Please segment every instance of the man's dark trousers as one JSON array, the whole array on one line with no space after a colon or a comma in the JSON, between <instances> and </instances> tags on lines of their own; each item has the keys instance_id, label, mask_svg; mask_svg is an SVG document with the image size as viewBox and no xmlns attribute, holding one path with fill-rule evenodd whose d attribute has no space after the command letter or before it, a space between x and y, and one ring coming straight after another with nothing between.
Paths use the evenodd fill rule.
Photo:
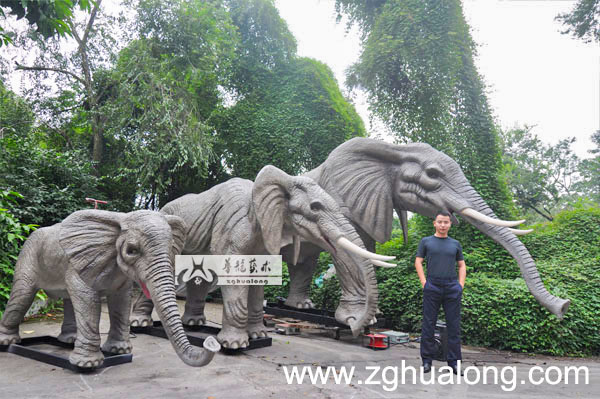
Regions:
<instances>
[{"instance_id":1,"label":"man's dark trousers","mask_svg":"<svg viewBox=\"0 0 600 399\"><path fill-rule=\"evenodd\" d=\"M423 292L423 315L420 351L423 363L431 363L437 352L434 342L434 332L440 305L443 306L446 317L446 324L448 340L448 345L447 360L449 365L456 365L457 361L462 359L461 355L460 332L460 313L462 292L462 288L456 278L445 278L427 277Z\"/></svg>"}]
</instances>

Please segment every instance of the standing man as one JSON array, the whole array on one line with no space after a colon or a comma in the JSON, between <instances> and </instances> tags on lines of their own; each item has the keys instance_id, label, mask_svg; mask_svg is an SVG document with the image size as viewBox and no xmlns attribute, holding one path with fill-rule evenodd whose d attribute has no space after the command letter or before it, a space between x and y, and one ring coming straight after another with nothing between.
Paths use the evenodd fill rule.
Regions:
<instances>
[{"instance_id":1,"label":"standing man","mask_svg":"<svg viewBox=\"0 0 600 399\"><path fill-rule=\"evenodd\" d=\"M416 256L415 267L423 289L423 318L420 351L423 363L424 374L430 372L433 358L436 352L434 341L434 331L440 306L443 306L446 318L448 341L448 352L447 363L457 375L457 361L461 359L460 326L460 312L462 292L466 277L466 268L460 243L447 235L451 225L451 215L445 211L439 211L436 215L434 222L435 234L424 238L420 241ZM426 258L427 272L427 278L423 270L423 262ZM458 276L455 268L458 263Z\"/></svg>"}]
</instances>

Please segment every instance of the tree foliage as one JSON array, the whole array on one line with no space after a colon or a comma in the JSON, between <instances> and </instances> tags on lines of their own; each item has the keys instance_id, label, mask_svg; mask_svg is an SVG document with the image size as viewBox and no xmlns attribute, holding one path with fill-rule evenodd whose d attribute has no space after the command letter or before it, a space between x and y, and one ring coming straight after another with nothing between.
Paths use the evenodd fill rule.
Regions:
<instances>
[{"instance_id":1,"label":"tree foliage","mask_svg":"<svg viewBox=\"0 0 600 399\"><path fill-rule=\"evenodd\" d=\"M575 137L563 139L554 145L544 144L539 137L531 132L531 127L510 129L502 134L503 144L502 152L506 178L516 203L524 212L533 211L547 220L552 220L552 215L573 200L577 193L576 189L579 178L578 172L580 161L570 146L575 142Z\"/></svg>"},{"instance_id":2,"label":"tree foliage","mask_svg":"<svg viewBox=\"0 0 600 399\"><path fill-rule=\"evenodd\" d=\"M36 24L36 31L46 39L54 35L64 36L71 34L70 27L66 21L73 17L73 12L78 5L81 10L91 11L91 0L4 0L0 0L0 17L7 16L2 8L6 9L9 15L14 15L19 19L25 17L30 25ZM0 27L0 46L12 43L11 34Z\"/></svg>"},{"instance_id":3,"label":"tree foliage","mask_svg":"<svg viewBox=\"0 0 600 399\"><path fill-rule=\"evenodd\" d=\"M272 78L271 71L293 60L296 55L296 40L288 28L286 23L280 16L272 0L226 0L225 3L228 9L232 22L235 26L239 35L239 42L236 48L236 61L234 65L234 72L231 83L231 87L238 96L242 97L264 85L264 81Z\"/></svg>"},{"instance_id":4,"label":"tree foliage","mask_svg":"<svg viewBox=\"0 0 600 399\"><path fill-rule=\"evenodd\" d=\"M17 200L22 197L19 193L0 189L0 318L1 316L9 297L12 284L12 278L14 271L14 265L17 259L22 244L29 234L34 231L36 226L31 224L23 224L15 217L11 211L17 206Z\"/></svg>"},{"instance_id":5,"label":"tree foliage","mask_svg":"<svg viewBox=\"0 0 600 399\"><path fill-rule=\"evenodd\" d=\"M219 121L219 130L223 148L223 158L232 175L252 179L265 164L272 164L291 174L299 174L315 167L324 161L332 150L340 144L353 137L367 135L362 121L354 109L341 94L331 70L324 64L308 58L298 58L280 67L267 79L260 82L255 91L247 95L234 106L223 111Z\"/></svg>"},{"instance_id":6,"label":"tree foliage","mask_svg":"<svg viewBox=\"0 0 600 399\"><path fill-rule=\"evenodd\" d=\"M227 13L210 2L198 1L167 3L151 0L138 2L136 25L138 36L120 54L109 80L104 83L110 94L102 109L108 117L111 135L125 139L125 158L118 174L133 177L136 185L143 188L140 193L143 207L155 208L167 201L184 194L191 187L180 180L174 180L174 174L187 173L190 179L199 180L206 176L215 130L209 118L222 102L222 88L229 86L237 34Z\"/></svg>"},{"instance_id":7,"label":"tree foliage","mask_svg":"<svg viewBox=\"0 0 600 399\"><path fill-rule=\"evenodd\" d=\"M597 130L591 137L595 147L589 150L589 153L593 155L593 157L582 160L579 166L579 171L582 179L576 184L576 190L596 203L600 203L600 130Z\"/></svg>"},{"instance_id":8,"label":"tree foliage","mask_svg":"<svg viewBox=\"0 0 600 399\"><path fill-rule=\"evenodd\" d=\"M560 21L565 25L566 29L561 33L570 34L577 38L586 41L584 42L600 41L600 0L579 0L571 12L558 15L556 19Z\"/></svg>"}]
</instances>

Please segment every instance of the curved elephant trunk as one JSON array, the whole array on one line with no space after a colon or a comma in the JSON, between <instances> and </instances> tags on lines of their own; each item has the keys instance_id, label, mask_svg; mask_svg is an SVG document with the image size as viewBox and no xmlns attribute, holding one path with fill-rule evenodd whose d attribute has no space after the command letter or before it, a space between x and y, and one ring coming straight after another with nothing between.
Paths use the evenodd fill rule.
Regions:
<instances>
[{"instance_id":1,"label":"curved elephant trunk","mask_svg":"<svg viewBox=\"0 0 600 399\"><path fill-rule=\"evenodd\" d=\"M220 351L220 346L214 337L209 337L203 342L204 349L199 349L190 344L184 331L176 301L174 278L172 274L168 272L172 268L167 264L158 264L150 269L147 275L151 276L147 281L149 291L155 305L155 308L165 331L172 345L180 359L186 364L193 367L199 367L207 365L213 358L216 352ZM151 270L161 270L155 274Z\"/></svg>"},{"instance_id":2,"label":"curved elephant trunk","mask_svg":"<svg viewBox=\"0 0 600 399\"><path fill-rule=\"evenodd\" d=\"M350 326L354 337L358 336L374 319L378 304L378 290L375 269L370 260L356 255L344 250L339 250L332 254L338 277L342 291L342 295L335 315L337 321ZM364 245L358 234L352 225L345 220L339 223L344 237L354 244L364 249Z\"/></svg>"},{"instance_id":3,"label":"curved elephant trunk","mask_svg":"<svg viewBox=\"0 0 600 399\"><path fill-rule=\"evenodd\" d=\"M476 220L472 217L461 214L468 222L475 226L482 232L504 247L518 263L523 277L529 290L539 303L546 308L559 319L562 319L570 304L570 300L559 298L549 293L544 286L534 261L527 249L509 228L500 226L496 226ZM496 219L495 214L471 186L467 186L464 191L460 195L472 204L473 209L487 216Z\"/></svg>"}]
</instances>

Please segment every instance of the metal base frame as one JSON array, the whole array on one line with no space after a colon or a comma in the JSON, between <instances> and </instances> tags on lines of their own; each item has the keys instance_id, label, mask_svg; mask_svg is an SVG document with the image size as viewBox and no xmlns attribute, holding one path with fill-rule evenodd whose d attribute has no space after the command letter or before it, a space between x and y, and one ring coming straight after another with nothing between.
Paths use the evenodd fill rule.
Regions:
<instances>
[{"instance_id":1,"label":"metal base frame","mask_svg":"<svg viewBox=\"0 0 600 399\"><path fill-rule=\"evenodd\" d=\"M203 325L197 326L183 326L186 333L189 343L195 346L202 347L205 339L210 335L215 336L222 330L217 327ZM240 351L244 351L272 346L272 337L261 337L257 338L249 339L247 348L232 349L228 348L222 348L221 351L225 353L236 353ZM154 321L153 326L141 327L130 327L131 332L138 334L146 334L162 338L169 339L160 321Z\"/></svg>"},{"instance_id":2,"label":"metal base frame","mask_svg":"<svg viewBox=\"0 0 600 399\"><path fill-rule=\"evenodd\" d=\"M327 326L338 327L343 330L350 329L350 327L337 321L335 318L335 312L321 309L299 309L288 306L280 302L270 302L263 308L265 313L281 317L287 317L311 322ZM375 324L368 326L368 328L377 328L384 327L385 323L385 318L378 318Z\"/></svg>"},{"instance_id":3,"label":"metal base frame","mask_svg":"<svg viewBox=\"0 0 600 399\"><path fill-rule=\"evenodd\" d=\"M19 344L4 345L0 345L0 352L7 352L11 353L34 360L66 369L79 373L91 372L100 369L126 363L132 362L132 354L114 354L102 351L105 357L103 362L100 366L92 368L84 368L76 366L70 363L68 357L58 354L49 353L32 347L32 346L45 344L70 349L74 349L74 344L63 343L55 337L49 336L38 336L40 337L23 338Z\"/></svg>"}]
</instances>

